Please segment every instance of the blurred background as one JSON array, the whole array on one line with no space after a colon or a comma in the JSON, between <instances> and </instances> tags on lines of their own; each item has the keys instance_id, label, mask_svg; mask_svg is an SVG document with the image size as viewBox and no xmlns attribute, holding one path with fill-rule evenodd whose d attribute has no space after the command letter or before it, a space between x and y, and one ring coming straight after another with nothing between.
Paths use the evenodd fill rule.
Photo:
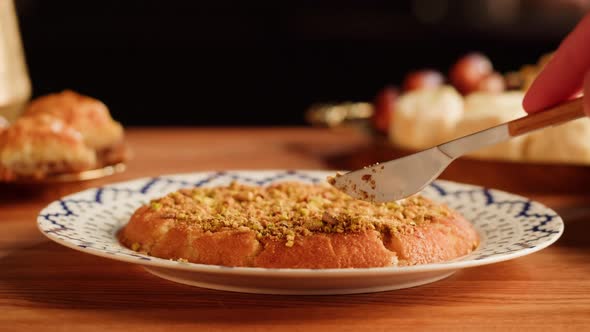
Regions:
<instances>
[{"instance_id":1,"label":"blurred background","mask_svg":"<svg viewBox=\"0 0 590 332\"><path fill-rule=\"evenodd\" d=\"M303 113L311 104L319 102L370 101L384 85L400 83L409 70L427 67L447 72L450 65L460 56L469 51L480 51L489 56L498 72L516 70L523 64L536 62L539 56L556 48L563 37L590 8L590 1L582 0L472 0L456 1L450 0L284 1L199 1L177 0L162 1L74 0L15 0L22 39L32 86L33 97L69 88L102 100L109 106L114 117L127 125L269 126L305 124Z\"/></svg>"}]
</instances>

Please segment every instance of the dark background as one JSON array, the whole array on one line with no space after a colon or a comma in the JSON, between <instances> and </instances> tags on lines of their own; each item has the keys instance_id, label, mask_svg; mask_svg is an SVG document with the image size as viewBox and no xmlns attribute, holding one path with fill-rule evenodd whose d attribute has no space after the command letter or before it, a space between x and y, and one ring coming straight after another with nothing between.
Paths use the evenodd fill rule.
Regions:
<instances>
[{"instance_id":1,"label":"dark background","mask_svg":"<svg viewBox=\"0 0 590 332\"><path fill-rule=\"evenodd\" d=\"M478 50L488 55L500 71L516 70L523 64L536 62L539 56L553 49L588 8L588 1L465 0L363 1L203 1L27 0L16 0L24 47L35 96L68 88L99 98L110 107L114 117L128 125L303 125L303 111L314 102L371 100L377 91L387 84L399 84L408 70L424 67L437 68L445 72L456 58L467 51Z\"/></svg>"}]
</instances>

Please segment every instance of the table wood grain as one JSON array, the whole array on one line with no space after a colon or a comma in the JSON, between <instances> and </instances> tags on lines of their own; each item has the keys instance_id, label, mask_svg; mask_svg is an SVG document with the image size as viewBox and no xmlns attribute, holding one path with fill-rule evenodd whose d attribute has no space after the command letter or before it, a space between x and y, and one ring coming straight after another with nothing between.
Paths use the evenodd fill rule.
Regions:
<instances>
[{"instance_id":1,"label":"table wood grain","mask_svg":"<svg viewBox=\"0 0 590 332\"><path fill-rule=\"evenodd\" d=\"M128 140L134 154L126 172L108 178L84 183L46 186L0 185L0 331L202 331L217 330L246 331L312 331L475 330L525 331L560 330L590 330L590 187L552 192L527 190L527 195L557 210L566 221L566 232L557 243L540 252L507 262L463 270L447 279L420 287L381 293L338 296L280 296L244 294L209 290L177 284L157 278L137 266L84 254L50 242L35 227L36 214L48 203L66 194L108 183L146 176L204 170L239 169L318 169L350 167L350 161L361 163L368 158L353 153L371 145L371 139L358 131L342 129L334 131L305 128L240 129L236 128L176 128L160 129L139 128L128 130ZM519 192L518 178L506 179L507 174L486 174L486 181L495 176L503 176L504 186L509 186L512 180ZM463 171L470 174L471 183L478 168L472 165ZM590 177L590 169L578 176Z\"/></svg>"}]
</instances>

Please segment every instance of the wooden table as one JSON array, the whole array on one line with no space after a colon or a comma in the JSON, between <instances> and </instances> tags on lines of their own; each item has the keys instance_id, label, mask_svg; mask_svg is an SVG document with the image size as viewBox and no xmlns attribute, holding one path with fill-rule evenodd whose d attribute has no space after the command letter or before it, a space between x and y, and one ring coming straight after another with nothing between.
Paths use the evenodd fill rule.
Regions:
<instances>
[{"instance_id":1,"label":"wooden table","mask_svg":"<svg viewBox=\"0 0 590 332\"><path fill-rule=\"evenodd\" d=\"M334 160L363 162L349 154L371 144L369 138L355 131L294 128L257 129L130 129L127 137L135 155L126 172L104 179L86 183L44 187L0 186L0 331L69 331L161 331L208 330L257 331L333 330L344 331L369 330L512 330L529 331L566 329L590 331L590 188L526 194L557 210L566 220L566 232L558 242L545 250L520 259L461 271L449 278L429 285L391 292L341 296L271 296L234 293L195 288L166 281L153 276L140 267L84 254L50 242L36 230L35 217L41 208L62 195L102 184L145 176L200 170L282 168L318 169L349 166L334 164Z\"/></svg>"}]
</instances>

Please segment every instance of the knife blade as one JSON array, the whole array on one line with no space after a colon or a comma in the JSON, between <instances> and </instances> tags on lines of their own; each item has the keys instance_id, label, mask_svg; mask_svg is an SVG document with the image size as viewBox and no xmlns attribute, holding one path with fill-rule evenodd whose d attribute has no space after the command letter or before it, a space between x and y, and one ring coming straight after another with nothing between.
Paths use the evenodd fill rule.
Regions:
<instances>
[{"instance_id":1,"label":"knife blade","mask_svg":"<svg viewBox=\"0 0 590 332\"><path fill-rule=\"evenodd\" d=\"M381 202L396 201L412 195L422 190L442 173L451 162L465 154L487 146L502 142L516 136L531 132L535 130L580 118L585 116L582 99L577 98L547 110L520 118L497 126L462 137L440 145L397 159L373 165L341 175L339 174L328 180L332 185L354 198L368 201Z\"/></svg>"}]
</instances>

